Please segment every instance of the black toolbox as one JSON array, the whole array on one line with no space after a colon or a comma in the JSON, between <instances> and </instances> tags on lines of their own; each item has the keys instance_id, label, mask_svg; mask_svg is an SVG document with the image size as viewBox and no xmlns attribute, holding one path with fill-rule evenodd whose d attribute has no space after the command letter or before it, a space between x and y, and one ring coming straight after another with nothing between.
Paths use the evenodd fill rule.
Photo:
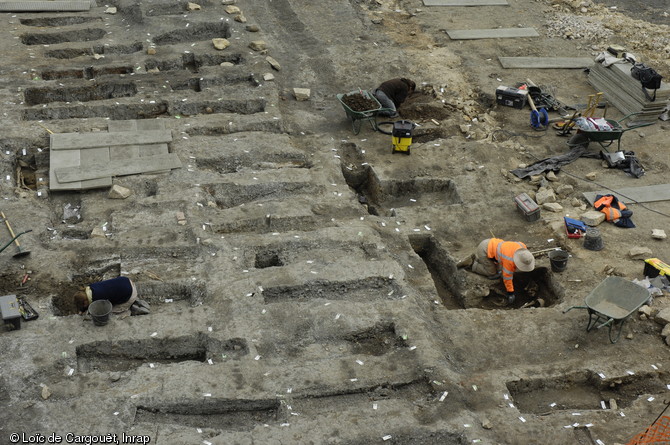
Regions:
<instances>
[{"instance_id":1,"label":"black toolbox","mask_svg":"<svg viewBox=\"0 0 670 445\"><path fill-rule=\"evenodd\" d=\"M537 221L540 217L540 209L537 203L525 193L521 193L515 197L516 206L523 215L526 220L530 222Z\"/></svg>"},{"instance_id":2,"label":"black toolbox","mask_svg":"<svg viewBox=\"0 0 670 445\"><path fill-rule=\"evenodd\" d=\"M496 90L496 101L498 104L519 109L523 109L526 104L528 96L528 91L504 86L499 86Z\"/></svg>"}]
</instances>

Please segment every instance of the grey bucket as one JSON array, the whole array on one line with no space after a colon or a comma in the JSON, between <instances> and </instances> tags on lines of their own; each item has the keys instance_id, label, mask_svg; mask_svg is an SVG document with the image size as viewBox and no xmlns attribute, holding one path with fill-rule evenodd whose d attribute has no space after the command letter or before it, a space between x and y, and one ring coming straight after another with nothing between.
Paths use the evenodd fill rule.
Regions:
<instances>
[{"instance_id":1,"label":"grey bucket","mask_svg":"<svg viewBox=\"0 0 670 445\"><path fill-rule=\"evenodd\" d=\"M102 326L106 325L109 321L110 315L112 311L112 303L108 300L97 300L92 302L89 306L88 311L93 321L94 325L98 326Z\"/></svg>"},{"instance_id":2,"label":"grey bucket","mask_svg":"<svg viewBox=\"0 0 670 445\"><path fill-rule=\"evenodd\" d=\"M567 266L567 264L569 257L569 252L562 250L555 250L548 253L551 266L552 272L561 272L565 270Z\"/></svg>"},{"instance_id":3,"label":"grey bucket","mask_svg":"<svg viewBox=\"0 0 670 445\"><path fill-rule=\"evenodd\" d=\"M595 228L588 228L586 231L584 243L584 248L594 251L598 251L602 250L604 246L599 230Z\"/></svg>"}]
</instances>

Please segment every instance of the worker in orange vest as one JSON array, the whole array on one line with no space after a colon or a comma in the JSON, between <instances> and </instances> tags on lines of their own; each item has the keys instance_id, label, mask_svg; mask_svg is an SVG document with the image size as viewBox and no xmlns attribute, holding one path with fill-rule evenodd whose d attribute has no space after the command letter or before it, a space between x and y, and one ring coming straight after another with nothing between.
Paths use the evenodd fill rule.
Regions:
<instances>
[{"instance_id":1,"label":"worker in orange vest","mask_svg":"<svg viewBox=\"0 0 670 445\"><path fill-rule=\"evenodd\" d=\"M480 275L485 276L490 279L496 279L502 276L502 279L506 289L509 304L513 303L515 299L513 280L513 274L518 270L524 272L529 272L533 270L535 266L535 259L524 243L513 241L507 241L497 238L490 238L482 241L478 246L475 253L469 259L467 258L458 264L459 267L466 267L471 264L471 271Z\"/></svg>"}]
</instances>

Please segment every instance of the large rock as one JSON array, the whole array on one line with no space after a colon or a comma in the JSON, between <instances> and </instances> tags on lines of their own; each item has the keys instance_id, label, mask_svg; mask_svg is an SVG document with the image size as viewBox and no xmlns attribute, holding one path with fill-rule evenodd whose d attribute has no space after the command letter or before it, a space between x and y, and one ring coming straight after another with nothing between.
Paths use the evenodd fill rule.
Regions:
<instances>
[{"instance_id":1,"label":"large rock","mask_svg":"<svg viewBox=\"0 0 670 445\"><path fill-rule=\"evenodd\" d=\"M214 48L218 50L223 50L230 46L230 41L224 38L213 38L212 41Z\"/></svg>"},{"instance_id":2,"label":"large rock","mask_svg":"<svg viewBox=\"0 0 670 445\"><path fill-rule=\"evenodd\" d=\"M266 60L270 65L271 67L277 71L280 71L281 69L281 65L272 57L267 55Z\"/></svg>"},{"instance_id":3,"label":"large rock","mask_svg":"<svg viewBox=\"0 0 670 445\"><path fill-rule=\"evenodd\" d=\"M580 218L586 225L594 227L602 223L605 219L605 214L602 212L594 210L585 212Z\"/></svg>"},{"instance_id":4,"label":"large rock","mask_svg":"<svg viewBox=\"0 0 670 445\"><path fill-rule=\"evenodd\" d=\"M664 328L663 328L661 333L662 337L666 338L666 337L670 336L670 322L669 324L665 324Z\"/></svg>"},{"instance_id":5,"label":"large rock","mask_svg":"<svg viewBox=\"0 0 670 445\"><path fill-rule=\"evenodd\" d=\"M542 204L542 208L551 212L558 213L563 211L563 207L558 203L554 202L546 202Z\"/></svg>"},{"instance_id":6,"label":"large rock","mask_svg":"<svg viewBox=\"0 0 670 445\"><path fill-rule=\"evenodd\" d=\"M659 323L659 324L666 325L670 322L670 307L666 307L658 312L655 317L655 321Z\"/></svg>"},{"instance_id":7,"label":"large rock","mask_svg":"<svg viewBox=\"0 0 670 445\"><path fill-rule=\"evenodd\" d=\"M265 41L261 40L250 41L249 48L250 48L255 51L263 51L267 49L267 45Z\"/></svg>"},{"instance_id":8,"label":"large rock","mask_svg":"<svg viewBox=\"0 0 670 445\"><path fill-rule=\"evenodd\" d=\"M190 11L201 10L201 6L200 5L195 3L189 2L187 5L187 9Z\"/></svg>"},{"instance_id":9,"label":"large rock","mask_svg":"<svg viewBox=\"0 0 670 445\"><path fill-rule=\"evenodd\" d=\"M296 99L296 100L300 101L304 101L309 99L310 98L311 90L307 88L293 88L293 92Z\"/></svg>"},{"instance_id":10,"label":"large rock","mask_svg":"<svg viewBox=\"0 0 670 445\"><path fill-rule=\"evenodd\" d=\"M662 240L667 238L665 231L661 229L652 229L652 235L651 233L652 238Z\"/></svg>"},{"instance_id":11,"label":"large rock","mask_svg":"<svg viewBox=\"0 0 670 445\"><path fill-rule=\"evenodd\" d=\"M549 181L553 182L558 181L558 179L553 171L549 171L546 175L546 179Z\"/></svg>"},{"instance_id":12,"label":"large rock","mask_svg":"<svg viewBox=\"0 0 670 445\"><path fill-rule=\"evenodd\" d=\"M535 199L538 205L541 205L545 203L556 202L556 197L553 189L549 188L545 188L543 187L538 190L536 194L536 198Z\"/></svg>"},{"instance_id":13,"label":"large rock","mask_svg":"<svg viewBox=\"0 0 670 445\"><path fill-rule=\"evenodd\" d=\"M106 234L105 230L101 227L100 226L96 226L92 231L90 235L91 238L106 238Z\"/></svg>"},{"instance_id":14,"label":"large rock","mask_svg":"<svg viewBox=\"0 0 670 445\"><path fill-rule=\"evenodd\" d=\"M239 7L233 5L229 5L225 7L225 12L229 14L237 14L241 13L241 11Z\"/></svg>"},{"instance_id":15,"label":"large rock","mask_svg":"<svg viewBox=\"0 0 670 445\"><path fill-rule=\"evenodd\" d=\"M125 187L116 184L111 187L111 188L107 196L111 199L125 199L131 196L132 192L131 190Z\"/></svg>"},{"instance_id":16,"label":"large rock","mask_svg":"<svg viewBox=\"0 0 670 445\"><path fill-rule=\"evenodd\" d=\"M556 192L559 196L564 197L566 197L573 193L574 189L575 188L571 185L567 184L562 184L556 188Z\"/></svg>"},{"instance_id":17,"label":"large rock","mask_svg":"<svg viewBox=\"0 0 670 445\"><path fill-rule=\"evenodd\" d=\"M640 246L636 246L636 247L631 248L628 253L629 257L632 259L644 259L652 257L652 252L650 248Z\"/></svg>"}]
</instances>

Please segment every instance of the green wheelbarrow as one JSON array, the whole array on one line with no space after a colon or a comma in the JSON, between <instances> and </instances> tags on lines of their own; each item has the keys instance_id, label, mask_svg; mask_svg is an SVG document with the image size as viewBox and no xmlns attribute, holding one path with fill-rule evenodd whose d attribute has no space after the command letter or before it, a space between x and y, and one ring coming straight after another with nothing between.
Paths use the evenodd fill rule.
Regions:
<instances>
[{"instance_id":1,"label":"green wheelbarrow","mask_svg":"<svg viewBox=\"0 0 670 445\"><path fill-rule=\"evenodd\" d=\"M368 121L371 127L374 131L378 130L376 119L377 113L385 111L393 111L387 108L383 108L375 96L369 90L358 90L336 95L352 125L352 129L355 135L359 134L361 127L363 121ZM370 110L358 111L351 109L344 100L347 96L351 96L353 95L361 95L375 104Z\"/></svg>"},{"instance_id":2,"label":"green wheelbarrow","mask_svg":"<svg viewBox=\"0 0 670 445\"><path fill-rule=\"evenodd\" d=\"M621 139L624 133L630 130L655 124L650 122L639 124L631 124L625 129L622 124L631 117L641 114L641 112L628 114L620 120L604 119L610 126L612 130L586 130L578 128L576 134L568 141L568 145L572 147L585 144L587 145L591 142L596 142L607 152L610 152L606 149L611 146L614 142L617 142L617 151L621 151Z\"/></svg>"},{"instance_id":3,"label":"green wheelbarrow","mask_svg":"<svg viewBox=\"0 0 670 445\"><path fill-rule=\"evenodd\" d=\"M599 329L608 326L610 342L615 343L619 338L626 320L642 306L649 299L650 295L647 289L620 277L610 276L604 280L585 297L585 306L574 306L562 311L565 313L573 309L587 309L589 318L586 330Z\"/></svg>"}]
</instances>

